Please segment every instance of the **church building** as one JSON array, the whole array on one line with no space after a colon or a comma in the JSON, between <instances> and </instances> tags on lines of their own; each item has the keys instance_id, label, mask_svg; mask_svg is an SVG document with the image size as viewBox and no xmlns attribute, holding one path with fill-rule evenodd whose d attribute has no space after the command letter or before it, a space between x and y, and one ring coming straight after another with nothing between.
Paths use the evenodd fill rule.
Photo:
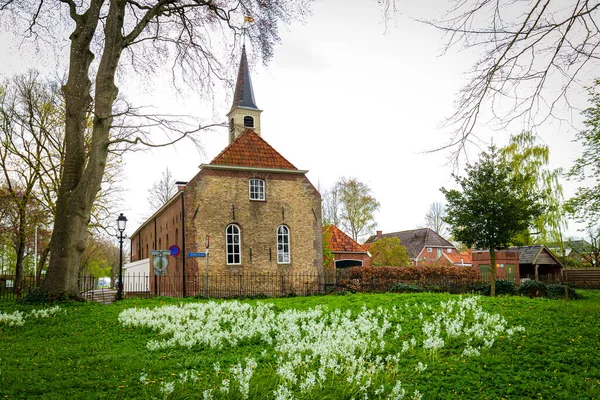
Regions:
<instances>
[{"instance_id":1,"label":"church building","mask_svg":"<svg viewBox=\"0 0 600 400\"><path fill-rule=\"evenodd\" d=\"M131 262L149 259L150 275L154 274L152 250L180 249L179 255L167 257L169 262L165 272L178 292L193 296L197 290L205 290L206 258L197 258L198 252L204 252L209 237L209 251L208 268L209 274L300 274L319 276L323 275L321 201L320 194L306 177L307 170L299 170L264 140L261 133L261 111L255 101L245 49L243 47L232 107L228 114L229 145L209 163L200 165L198 173L188 182L178 182L178 193L136 230L131 237ZM150 279L150 290L156 291L155 279Z\"/></svg>"}]
</instances>

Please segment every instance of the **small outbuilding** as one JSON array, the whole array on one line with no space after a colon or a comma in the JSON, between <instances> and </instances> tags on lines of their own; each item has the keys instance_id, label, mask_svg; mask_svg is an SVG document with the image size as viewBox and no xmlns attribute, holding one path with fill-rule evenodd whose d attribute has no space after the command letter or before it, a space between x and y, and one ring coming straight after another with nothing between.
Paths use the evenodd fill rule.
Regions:
<instances>
[{"instance_id":1,"label":"small outbuilding","mask_svg":"<svg viewBox=\"0 0 600 400\"><path fill-rule=\"evenodd\" d=\"M522 246L518 248L520 271L521 279L533 279L549 283L560 282L562 275L563 265L553 253L544 245L536 245L532 246Z\"/></svg>"}]
</instances>

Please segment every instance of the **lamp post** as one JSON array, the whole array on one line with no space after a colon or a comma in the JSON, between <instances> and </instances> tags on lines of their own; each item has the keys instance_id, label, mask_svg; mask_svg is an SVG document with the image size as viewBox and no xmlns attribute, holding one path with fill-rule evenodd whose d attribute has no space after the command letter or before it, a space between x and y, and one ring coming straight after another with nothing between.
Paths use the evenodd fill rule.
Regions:
<instances>
[{"instance_id":1,"label":"lamp post","mask_svg":"<svg viewBox=\"0 0 600 400\"><path fill-rule=\"evenodd\" d=\"M127 218L121 212L118 218L117 217L117 222L119 234L120 251L119 272L119 282L117 295L117 299L120 300L123 298L123 233L126 228Z\"/></svg>"}]
</instances>

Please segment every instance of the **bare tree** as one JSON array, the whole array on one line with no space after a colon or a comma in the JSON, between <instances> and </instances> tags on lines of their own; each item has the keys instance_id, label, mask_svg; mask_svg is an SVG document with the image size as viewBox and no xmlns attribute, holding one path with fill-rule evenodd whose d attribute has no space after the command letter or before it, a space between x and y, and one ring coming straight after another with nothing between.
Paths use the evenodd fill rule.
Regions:
<instances>
[{"instance_id":1,"label":"bare tree","mask_svg":"<svg viewBox=\"0 0 600 400\"><path fill-rule=\"evenodd\" d=\"M301 18L308 10L309 1L275 0L266 2L262 0L143 0L92 0L81 3L74 0L59 0L65 7L39 0L0 0L0 17L28 21L27 34L33 38L50 42L61 40L62 30L69 29L70 56L66 82L62 88L65 98L65 155L56 203L56 215L51 243L50 263L42 289L53 297L63 295L78 296L77 273L80 258L85 246L87 227L96 195L100 188L110 150L121 152L137 144L158 145L145 134L150 126L163 126L168 137L162 144L175 142L199 130L185 128L159 117L147 116L144 123L130 118L140 111L123 101L118 103L117 71L122 71L126 61L142 72L152 72L165 61L172 67L174 80L181 75L186 82L195 84L200 93L211 93L215 80L225 80L229 69L220 61L224 52L234 53L243 31L247 42L260 51L265 62L272 58L274 45L279 42L278 25ZM92 114L91 139L87 147L85 139L88 111ZM65 25L55 23L67 19Z\"/></svg>"},{"instance_id":2,"label":"bare tree","mask_svg":"<svg viewBox=\"0 0 600 400\"><path fill-rule=\"evenodd\" d=\"M322 220L324 226L333 225L340 228L340 214L339 216L340 205L338 187L334 185L332 188L324 190L322 196Z\"/></svg>"},{"instance_id":3,"label":"bare tree","mask_svg":"<svg viewBox=\"0 0 600 400\"><path fill-rule=\"evenodd\" d=\"M166 204L177 191L176 182L172 175L172 174L168 167L162 172L160 179L154 182L152 186L148 191L148 195L147 199L151 207L152 212L156 211Z\"/></svg>"},{"instance_id":4,"label":"bare tree","mask_svg":"<svg viewBox=\"0 0 600 400\"><path fill-rule=\"evenodd\" d=\"M431 229L440 235L440 236L445 237L447 230L447 225L443 219L446 214L444 205L440 202L433 202L430 207L425 217L425 226Z\"/></svg>"},{"instance_id":5,"label":"bare tree","mask_svg":"<svg viewBox=\"0 0 600 400\"><path fill-rule=\"evenodd\" d=\"M339 221L343 230L351 236L353 240L358 241L360 237L365 235L371 232L375 225L374 213L379 209L380 203L372 196L370 187L354 178L347 178L343 177L338 180L332 190L337 193L338 208L336 212L339 217Z\"/></svg>"},{"instance_id":6,"label":"bare tree","mask_svg":"<svg viewBox=\"0 0 600 400\"><path fill-rule=\"evenodd\" d=\"M513 121L525 122L519 129L531 130L549 118L561 118L557 111L572 107L572 95L590 83L600 58L600 0L581 0L561 1L539 0L516 1L510 0L466 0L451 2L451 7L442 19L421 21L442 30L446 36L444 52L457 47L475 49L481 57L473 66L468 76L468 82L459 93L455 111L446 122L452 128L453 134L446 148L451 148L455 157L465 150L465 145L475 139L474 132L480 122L501 129ZM384 0L384 7L388 16L392 18L397 0Z\"/></svg>"}]
</instances>

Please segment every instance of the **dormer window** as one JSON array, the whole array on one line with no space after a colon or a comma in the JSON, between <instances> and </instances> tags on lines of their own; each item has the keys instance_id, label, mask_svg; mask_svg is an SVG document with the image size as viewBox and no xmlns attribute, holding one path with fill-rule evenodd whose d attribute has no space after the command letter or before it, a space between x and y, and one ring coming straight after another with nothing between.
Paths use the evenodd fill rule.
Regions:
<instances>
[{"instance_id":1,"label":"dormer window","mask_svg":"<svg viewBox=\"0 0 600 400\"><path fill-rule=\"evenodd\" d=\"M265 200L265 181L261 179L255 178L249 179L249 196L250 200L254 200L263 201Z\"/></svg>"},{"instance_id":2,"label":"dormer window","mask_svg":"<svg viewBox=\"0 0 600 400\"><path fill-rule=\"evenodd\" d=\"M250 116L244 116L243 123L244 121L244 127L250 128L254 128L254 118Z\"/></svg>"}]
</instances>

